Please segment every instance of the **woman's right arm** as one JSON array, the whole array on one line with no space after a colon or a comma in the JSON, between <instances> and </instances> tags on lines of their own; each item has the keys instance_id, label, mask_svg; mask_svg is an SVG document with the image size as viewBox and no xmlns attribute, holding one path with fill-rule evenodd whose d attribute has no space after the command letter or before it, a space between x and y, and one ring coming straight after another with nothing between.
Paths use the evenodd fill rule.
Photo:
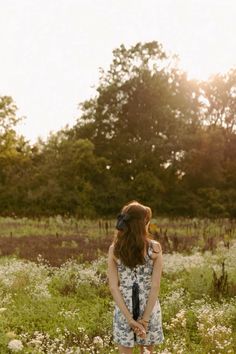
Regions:
<instances>
[{"instance_id":1,"label":"woman's right arm","mask_svg":"<svg viewBox=\"0 0 236 354\"><path fill-rule=\"evenodd\" d=\"M151 288L149 294L149 295L145 309L143 314L142 319L148 322L158 296L159 296L160 286L161 277L163 265L162 249L160 243L154 243L153 246L154 251L153 255L154 259L153 264L153 269L151 281Z\"/></svg>"}]
</instances>

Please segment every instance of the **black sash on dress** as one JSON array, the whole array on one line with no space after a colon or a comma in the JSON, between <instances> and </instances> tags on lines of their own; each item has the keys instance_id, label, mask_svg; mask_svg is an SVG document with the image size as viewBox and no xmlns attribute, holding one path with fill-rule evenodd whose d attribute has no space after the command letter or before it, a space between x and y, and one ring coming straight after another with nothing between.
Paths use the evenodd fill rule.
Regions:
<instances>
[{"instance_id":1,"label":"black sash on dress","mask_svg":"<svg viewBox=\"0 0 236 354\"><path fill-rule=\"evenodd\" d=\"M133 319L136 321L139 317L140 313L139 300L139 285L136 280L137 278L136 269L134 270L135 274L135 280L132 286L132 299L133 315ZM134 338L136 341L136 333L134 333Z\"/></svg>"}]
</instances>

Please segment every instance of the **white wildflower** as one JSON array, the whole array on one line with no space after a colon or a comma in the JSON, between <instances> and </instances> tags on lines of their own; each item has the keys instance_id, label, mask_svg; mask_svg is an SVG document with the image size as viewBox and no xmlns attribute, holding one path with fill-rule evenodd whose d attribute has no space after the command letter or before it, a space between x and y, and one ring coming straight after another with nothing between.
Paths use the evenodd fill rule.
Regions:
<instances>
[{"instance_id":1,"label":"white wildflower","mask_svg":"<svg viewBox=\"0 0 236 354\"><path fill-rule=\"evenodd\" d=\"M176 330L178 328L185 328L186 326L186 319L185 314L186 316L186 311L183 309L179 311L174 318L171 319L171 322L169 326L167 323L166 328L168 329L172 329Z\"/></svg>"},{"instance_id":2,"label":"white wildflower","mask_svg":"<svg viewBox=\"0 0 236 354\"><path fill-rule=\"evenodd\" d=\"M95 338L94 336L93 343L93 344L101 347L103 346L103 340L100 336L96 336Z\"/></svg>"},{"instance_id":3,"label":"white wildflower","mask_svg":"<svg viewBox=\"0 0 236 354\"><path fill-rule=\"evenodd\" d=\"M22 340L15 339L11 340L8 344L8 348L12 351L16 352L21 350L23 349L23 345L21 341Z\"/></svg>"},{"instance_id":4,"label":"white wildflower","mask_svg":"<svg viewBox=\"0 0 236 354\"><path fill-rule=\"evenodd\" d=\"M204 263L204 256L199 252L196 253L192 255L186 256L176 252L172 253L174 254L164 254L163 257L163 264L164 262L163 269L163 273L173 273L181 271L186 269L187 270L196 267L202 266Z\"/></svg>"},{"instance_id":5,"label":"white wildflower","mask_svg":"<svg viewBox=\"0 0 236 354\"><path fill-rule=\"evenodd\" d=\"M78 317L79 313L79 309L71 310L67 310L63 309L59 312L58 313L59 315L65 318L70 318L72 319Z\"/></svg>"},{"instance_id":6,"label":"white wildflower","mask_svg":"<svg viewBox=\"0 0 236 354\"><path fill-rule=\"evenodd\" d=\"M163 307L167 307L168 308L174 305L178 304L178 307L182 307L183 306L186 299L185 298L185 289L180 287L180 288L173 291L167 296L164 299L163 297L162 303Z\"/></svg>"},{"instance_id":7,"label":"white wildflower","mask_svg":"<svg viewBox=\"0 0 236 354\"><path fill-rule=\"evenodd\" d=\"M8 309L7 308L3 308L5 307L1 308L0 309L0 313L4 312Z\"/></svg>"},{"instance_id":8,"label":"white wildflower","mask_svg":"<svg viewBox=\"0 0 236 354\"><path fill-rule=\"evenodd\" d=\"M0 280L4 287L16 291L23 288L33 296L39 298L45 297L47 298L51 296L48 289L48 285L51 280L48 274L49 270L47 266L39 264L38 265L33 262L22 260L13 259L8 259L0 265ZM10 302L12 298L7 298L9 299L5 299L5 305L7 304L6 301ZM3 304L1 302L1 307Z\"/></svg>"}]
</instances>

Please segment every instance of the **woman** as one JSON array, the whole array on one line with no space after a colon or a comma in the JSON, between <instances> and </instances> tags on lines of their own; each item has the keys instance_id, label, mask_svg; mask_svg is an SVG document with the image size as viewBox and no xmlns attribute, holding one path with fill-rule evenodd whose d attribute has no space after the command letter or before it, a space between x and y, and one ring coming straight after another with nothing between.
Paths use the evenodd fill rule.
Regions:
<instances>
[{"instance_id":1,"label":"woman","mask_svg":"<svg viewBox=\"0 0 236 354\"><path fill-rule=\"evenodd\" d=\"M162 269L162 251L160 243L149 238L148 235L148 229L152 213L150 208L141 204L136 201L132 201L123 207L121 213L118 217L116 227L118 230L113 242L109 249L108 258L108 269L109 287L115 302L113 322L113 339L117 344L119 349L119 353L126 354L130 354L135 344L140 346L141 353L153 353L154 344L163 343L164 337L162 326L162 317L160 304L158 299Z\"/></svg>"}]
</instances>

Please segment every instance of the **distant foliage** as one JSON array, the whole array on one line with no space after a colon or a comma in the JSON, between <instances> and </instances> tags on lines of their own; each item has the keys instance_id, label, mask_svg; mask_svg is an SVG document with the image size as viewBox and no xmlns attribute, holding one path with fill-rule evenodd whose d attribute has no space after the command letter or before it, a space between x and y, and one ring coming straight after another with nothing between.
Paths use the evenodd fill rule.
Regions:
<instances>
[{"instance_id":1,"label":"distant foliage","mask_svg":"<svg viewBox=\"0 0 236 354\"><path fill-rule=\"evenodd\" d=\"M85 101L80 106L82 112L75 125L50 134L46 142L39 139L32 147L23 137L16 136L15 127L19 120L16 107L11 97L0 97L0 214L9 215L13 213L30 216L43 215L67 214L82 217L114 216L123 203L133 199L149 204L157 214L177 216L236 217L236 118L235 114L236 98L236 69L231 69L227 74L218 74L205 81L189 80L186 73L179 69L175 56L169 58L158 41L148 43L138 43L128 49L123 45L113 51L113 59L108 71L101 70L95 97Z\"/></svg>"}]
</instances>

